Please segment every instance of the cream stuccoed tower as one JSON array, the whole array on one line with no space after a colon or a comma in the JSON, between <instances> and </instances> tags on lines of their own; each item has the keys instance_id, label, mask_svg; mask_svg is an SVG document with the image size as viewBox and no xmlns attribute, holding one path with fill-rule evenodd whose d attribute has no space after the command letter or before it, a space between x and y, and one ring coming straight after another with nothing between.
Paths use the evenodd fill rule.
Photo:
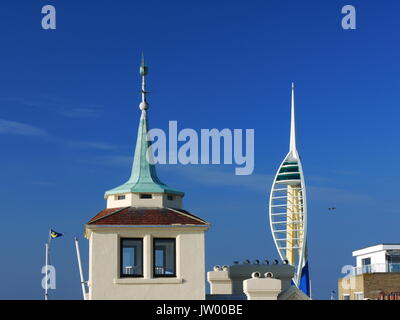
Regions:
<instances>
[{"instance_id":1,"label":"cream stuccoed tower","mask_svg":"<svg viewBox=\"0 0 400 320\"><path fill-rule=\"evenodd\" d=\"M127 182L105 193L107 208L101 211L85 225L85 236L89 241L89 264L88 299L137 299L156 300L187 299L200 300L205 299L205 259L204 234L209 228L208 222L182 209L183 192L170 188L158 179L155 166L146 157L151 142L147 141L149 105L146 98L146 77L148 70L142 57L140 72L142 80L142 100L139 106L141 114L131 176Z\"/></svg>"}]
</instances>

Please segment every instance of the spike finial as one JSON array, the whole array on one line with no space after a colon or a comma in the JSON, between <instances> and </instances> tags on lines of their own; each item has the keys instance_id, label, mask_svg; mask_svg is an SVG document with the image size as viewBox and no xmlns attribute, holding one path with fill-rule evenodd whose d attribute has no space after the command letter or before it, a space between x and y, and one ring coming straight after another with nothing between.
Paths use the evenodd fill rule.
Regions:
<instances>
[{"instance_id":1,"label":"spike finial","mask_svg":"<svg viewBox=\"0 0 400 320\"><path fill-rule=\"evenodd\" d=\"M142 100L139 106L139 107L142 111L147 110L149 106L147 102L146 97L147 92L146 89L146 83L145 78L148 73L148 68L145 64L144 55L142 51L142 56L140 68L140 74L142 78L142 88L141 92L142 96Z\"/></svg>"},{"instance_id":2,"label":"spike finial","mask_svg":"<svg viewBox=\"0 0 400 320\"><path fill-rule=\"evenodd\" d=\"M295 86L293 81L292 83L292 91L291 110L291 121L290 140L290 151L295 151L297 150L296 141L296 132L295 113L295 109L294 94L294 90Z\"/></svg>"}]
</instances>

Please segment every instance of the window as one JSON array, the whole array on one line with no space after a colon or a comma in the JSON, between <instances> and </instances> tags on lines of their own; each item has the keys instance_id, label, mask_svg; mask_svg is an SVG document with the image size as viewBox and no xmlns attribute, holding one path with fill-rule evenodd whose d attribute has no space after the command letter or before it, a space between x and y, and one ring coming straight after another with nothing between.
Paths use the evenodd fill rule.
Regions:
<instances>
[{"instance_id":1,"label":"window","mask_svg":"<svg viewBox=\"0 0 400 320\"><path fill-rule=\"evenodd\" d=\"M127 197L124 195L118 195L117 198L117 200L123 200Z\"/></svg>"},{"instance_id":2,"label":"window","mask_svg":"<svg viewBox=\"0 0 400 320\"><path fill-rule=\"evenodd\" d=\"M139 277L143 276L143 240L134 238L125 238L121 240L120 265L120 277Z\"/></svg>"},{"instance_id":3,"label":"window","mask_svg":"<svg viewBox=\"0 0 400 320\"><path fill-rule=\"evenodd\" d=\"M154 239L153 246L153 265L154 269L153 271L154 277L176 277L175 263L176 257L175 250L175 246L176 242L175 239L160 238Z\"/></svg>"},{"instance_id":4,"label":"window","mask_svg":"<svg viewBox=\"0 0 400 320\"><path fill-rule=\"evenodd\" d=\"M355 300L363 300L364 298L364 293L362 292L356 292L355 294L354 292Z\"/></svg>"},{"instance_id":5,"label":"window","mask_svg":"<svg viewBox=\"0 0 400 320\"><path fill-rule=\"evenodd\" d=\"M370 273L371 271L371 258L365 258L361 260L362 264L362 272L365 273Z\"/></svg>"},{"instance_id":6,"label":"window","mask_svg":"<svg viewBox=\"0 0 400 320\"><path fill-rule=\"evenodd\" d=\"M396 250L391 250L393 251L389 251L387 256L386 257L388 268L387 272L400 272L400 251Z\"/></svg>"},{"instance_id":7,"label":"window","mask_svg":"<svg viewBox=\"0 0 400 320\"><path fill-rule=\"evenodd\" d=\"M150 194L140 194L140 199L152 199L152 195Z\"/></svg>"},{"instance_id":8,"label":"window","mask_svg":"<svg viewBox=\"0 0 400 320\"><path fill-rule=\"evenodd\" d=\"M167 200L172 201L174 200L174 197L171 195L167 195Z\"/></svg>"},{"instance_id":9,"label":"window","mask_svg":"<svg viewBox=\"0 0 400 320\"><path fill-rule=\"evenodd\" d=\"M343 300L350 300L350 295L348 294L344 294L343 296Z\"/></svg>"}]
</instances>

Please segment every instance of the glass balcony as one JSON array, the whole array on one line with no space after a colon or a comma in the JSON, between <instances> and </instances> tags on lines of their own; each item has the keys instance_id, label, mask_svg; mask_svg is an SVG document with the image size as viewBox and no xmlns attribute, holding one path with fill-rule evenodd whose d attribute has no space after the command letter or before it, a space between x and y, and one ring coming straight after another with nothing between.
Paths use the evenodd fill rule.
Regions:
<instances>
[{"instance_id":1,"label":"glass balcony","mask_svg":"<svg viewBox=\"0 0 400 320\"><path fill-rule=\"evenodd\" d=\"M400 263L388 263L384 264L377 264L365 265L361 267L357 267L353 268L351 275L358 275L368 273L377 273L400 272Z\"/></svg>"}]
</instances>

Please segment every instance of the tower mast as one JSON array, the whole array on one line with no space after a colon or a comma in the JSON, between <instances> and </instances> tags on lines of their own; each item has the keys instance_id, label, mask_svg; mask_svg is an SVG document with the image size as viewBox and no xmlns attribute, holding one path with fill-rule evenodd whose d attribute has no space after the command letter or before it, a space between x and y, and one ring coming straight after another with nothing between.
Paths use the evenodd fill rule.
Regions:
<instances>
[{"instance_id":1,"label":"tower mast","mask_svg":"<svg viewBox=\"0 0 400 320\"><path fill-rule=\"evenodd\" d=\"M295 108L294 93L294 83L292 83L291 102L290 148L288 153L281 164L275 177L270 194L269 208L270 224L271 229L276 247L282 260L287 260L289 264L293 265L296 270L293 280L296 286L308 295L310 294L308 277L307 250L307 212L306 191L304 178L301 161L297 150Z\"/></svg>"},{"instance_id":2,"label":"tower mast","mask_svg":"<svg viewBox=\"0 0 400 320\"><path fill-rule=\"evenodd\" d=\"M292 87L291 106L291 119L290 138L290 151L297 151L296 138L296 131L295 112L294 92L295 85L294 87L294 83L292 83Z\"/></svg>"}]
</instances>

